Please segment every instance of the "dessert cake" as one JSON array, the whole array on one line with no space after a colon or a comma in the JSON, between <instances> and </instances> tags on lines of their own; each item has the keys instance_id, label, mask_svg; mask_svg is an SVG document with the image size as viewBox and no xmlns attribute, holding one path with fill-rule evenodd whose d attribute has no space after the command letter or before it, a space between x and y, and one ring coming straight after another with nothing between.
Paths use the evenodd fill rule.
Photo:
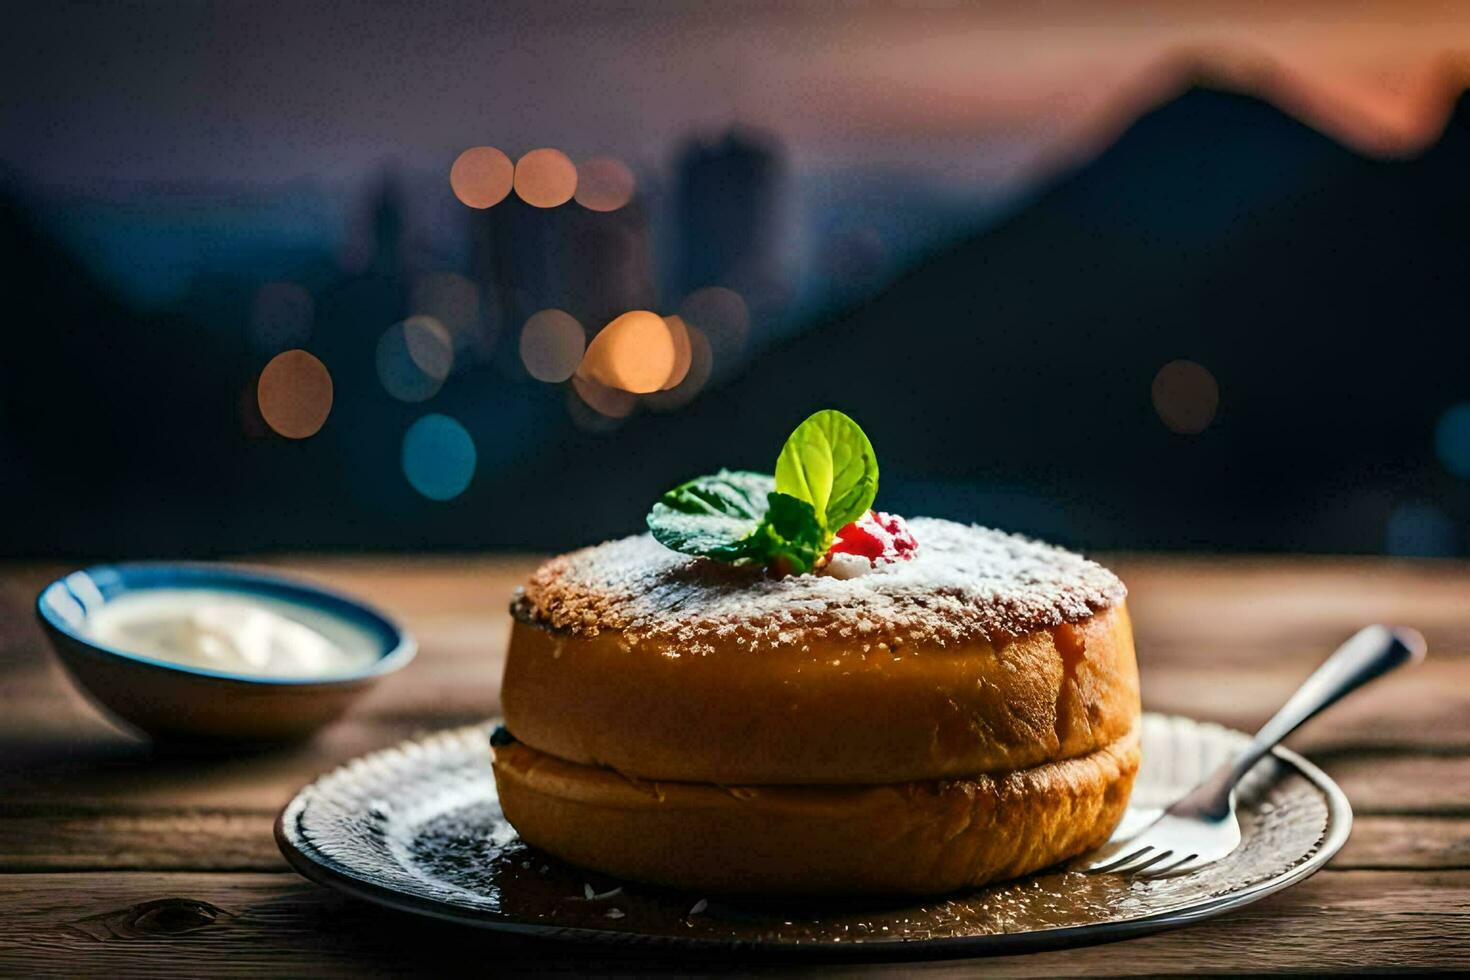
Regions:
<instances>
[{"instance_id":1,"label":"dessert cake","mask_svg":"<svg viewBox=\"0 0 1470 980\"><path fill-rule=\"evenodd\" d=\"M496 749L496 773L506 817L528 841L568 860L629 878L717 890L938 892L1037 870L1103 843L1121 816L1137 765L1138 682L1123 586L1109 571L1064 551L989 530L918 518L911 525L923 548L912 561L884 565L851 580L811 574L777 579L668 551L646 534L557 557L537 571L518 598L502 696L507 726L517 742Z\"/></svg>"},{"instance_id":2,"label":"dessert cake","mask_svg":"<svg viewBox=\"0 0 1470 980\"><path fill-rule=\"evenodd\" d=\"M494 769L504 814L525 840L570 862L628 879L715 892L906 894L940 893L1037 871L1104 843L1123 814L1138 762L1138 678L1123 585L1111 572L1068 551L985 528L919 517L908 524L873 512L856 524L894 531L876 557L857 543L858 563L840 561L843 534L801 575L681 554L645 533L563 555L543 564L518 593L502 692L506 728L494 748Z\"/></svg>"}]
</instances>

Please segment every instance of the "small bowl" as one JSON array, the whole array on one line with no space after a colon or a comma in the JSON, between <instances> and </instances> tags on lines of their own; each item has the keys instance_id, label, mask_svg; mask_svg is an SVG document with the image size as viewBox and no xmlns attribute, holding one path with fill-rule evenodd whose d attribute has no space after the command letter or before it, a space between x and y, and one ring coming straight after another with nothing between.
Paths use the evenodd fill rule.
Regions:
<instances>
[{"instance_id":1,"label":"small bowl","mask_svg":"<svg viewBox=\"0 0 1470 980\"><path fill-rule=\"evenodd\" d=\"M336 718L383 676L404 667L416 654L416 642L386 615L345 595L271 574L219 565L180 563L127 563L97 566L74 572L47 585L37 598L37 615L57 654L78 687L105 712L162 742L269 743L302 739ZM87 618L123 594L151 589L204 589L271 598L330 615L371 635L378 648L378 657L367 666L347 673L299 678L255 676L182 665L100 643L86 632Z\"/></svg>"}]
</instances>

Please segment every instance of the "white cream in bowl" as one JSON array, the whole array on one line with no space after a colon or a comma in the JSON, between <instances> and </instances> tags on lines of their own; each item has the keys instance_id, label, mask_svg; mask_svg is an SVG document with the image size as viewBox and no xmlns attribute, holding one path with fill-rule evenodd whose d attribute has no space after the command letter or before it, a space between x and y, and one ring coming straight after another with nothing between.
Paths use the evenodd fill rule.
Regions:
<instances>
[{"instance_id":1,"label":"white cream in bowl","mask_svg":"<svg viewBox=\"0 0 1470 980\"><path fill-rule=\"evenodd\" d=\"M98 643L135 654L195 668L250 676L301 679L344 675L363 670L379 657L381 644L373 635L338 617L310 607L264 595L198 588L150 588L121 594L86 616L84 633Z\"/></svg>"}]
</instances>

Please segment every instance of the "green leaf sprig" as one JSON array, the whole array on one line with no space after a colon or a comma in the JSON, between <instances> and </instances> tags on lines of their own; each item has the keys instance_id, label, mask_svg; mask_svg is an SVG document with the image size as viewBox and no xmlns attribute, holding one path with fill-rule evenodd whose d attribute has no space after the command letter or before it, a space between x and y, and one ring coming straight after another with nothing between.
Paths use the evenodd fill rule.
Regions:
<instances>
[{"instance_id":1,"label":"green leaf sprig","mask_svg":"<svg viewBox=\"0 0 1470 980\"><path fill-rule=\"evenodd\" d=\"M789 436L778 457L774 476L746 471L725 471L688 481L660 496L646 519L654 538L673 550L735 564L758 564L785 572L807 573L825 555L839 529L868 512L878 488L878 466L871 442L856 423L841 412L826 409L810 416Z\"/></svg>"}]
</instances>

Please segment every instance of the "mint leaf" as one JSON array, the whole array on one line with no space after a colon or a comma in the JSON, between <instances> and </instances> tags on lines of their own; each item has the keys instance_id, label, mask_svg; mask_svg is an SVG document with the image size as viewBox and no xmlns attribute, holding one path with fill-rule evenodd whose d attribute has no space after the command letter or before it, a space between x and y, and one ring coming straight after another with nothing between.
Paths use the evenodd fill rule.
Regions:
<instances>
[{"instance_id":1,"label":"mint leaf","mask_svg":"<svg viewBox=\"0 0 1470 980\"><path fill-rule=\"evenodd\" d=\"M771 544L763 530L774 482L770 475L748 472L723 470L717 474L691 480L663 494L647 516L647 524L655 539L673 550L728 562L765 561Z\"/></svg>"},{"instance_id":2,"label":"mint leaf","mask_svg":"<svg viewBox=\"0 0 1470 980\"><path fill-rule=\"evenodd\" d=\"M787 572L808 572L826 549L830 539L810 502L773 491L773 477L759 473L722 471L716 475L694 479L664 494L649 512L647 523L656 541L676 551L728 562L784 565Z\"/></svg>"},{"instance_id":3,"label":"mint leaf","mask_svg":"<svg viewBox=\"0 0 1470 980\"><path fill-rule=\"evenodd\" d=\"M654 538L671 550L737 564L762 564L778 574L809 572L822 559L838 530L868 512L877 493L878 469L872 445L857 424L841 412L826 410L810 416L789 437L778 458L775 476L743 471L726 471L689 481L662 495L646 519Z\"/></svg>"},{"instance_id":4,"label":"mint leaf","mask_svg":"<svg viewBox=\"0 0 1470 980\"><path fill-rule=\"evenodd\" d=\"M768 498L769 507L764 526L768 536L766 544L768 563L777 558L785 558L791 572L800 573L810 571L819 557L826 552L830 539L810 502L783 493L771 492Z\"/></svg>"},{"instance_id":5,"label":"mint leaf","mask_svg":"<svg viewBox=\"0 0 1470 980\"><path fill-rule=\"evenodd\" d=\"M810 416L788 438L778 458L775 474L775 491L810 503L829 541L837 530L866 513L875 499L878 485L878 468L873 447L859 426L844 413L825 409Z\"/></svg>"}]
</instances>

